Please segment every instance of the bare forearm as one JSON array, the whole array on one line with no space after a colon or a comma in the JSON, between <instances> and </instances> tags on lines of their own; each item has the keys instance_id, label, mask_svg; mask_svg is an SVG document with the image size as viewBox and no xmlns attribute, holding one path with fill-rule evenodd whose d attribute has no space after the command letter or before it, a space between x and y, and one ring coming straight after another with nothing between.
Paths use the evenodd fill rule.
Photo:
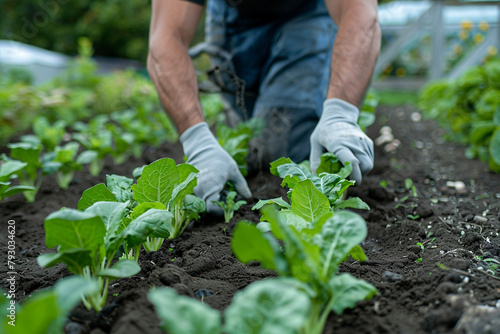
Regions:
<instances>
[{"instance_id":1,"label":"bare forearm","mask_svg":"<svg viewBox=\"0 0 500 334\"><path fill-rule=\"evenodd\" d=\"M327 98L338 98L360 107L366 90L370 82L375 63L379 53L380 47L380 28L378 23L377 16L372 13L358 10L354 8L345 13L339 25L338 33L334 44L331 67L330 83Z\"/></svg>"},{"instance_id":2,"label":"bare forearm","mask_svg":"<svg viewBox=\"0 0 500 334\"><path fill-rule=\"evenodd\" d=\"M161 101L174 122L181 135L187 128L204 120L202 109L199 102L197 80L196 73L188 52L181 39L174 36L166 37L162 47L151 50L148 57L148 69L159 94Z\"/></svg>"}]
</instances>

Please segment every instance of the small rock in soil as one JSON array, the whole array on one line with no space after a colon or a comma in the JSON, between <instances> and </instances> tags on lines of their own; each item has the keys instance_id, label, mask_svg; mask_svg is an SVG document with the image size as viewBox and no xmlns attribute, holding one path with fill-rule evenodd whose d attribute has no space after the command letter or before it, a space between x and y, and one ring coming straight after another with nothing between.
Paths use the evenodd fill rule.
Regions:
<instances>
[{"instance_id":1,"label":"small rock in soil","mask_svg":"<svg viewBox=\"0 0 500 334\"><path fill-rule=\"evenodd\" d=\"M458 283L462 283L463 279L462 279L460 274L456 273L451 273L447 275L445 279L447 281L458 284Z\"/></svg>"},{"instance_id":2,"label":"small rock in soil","mask_svg":"<svg viewBox=\"0 0 500 334\"><path fill-rule=\"evenodd\" d=\"M431 207L429 205L419 204L419 205L415 210L415 214L420 216L420 218L426 218L432 215L433 215L433 211Z\"/></svg>"},{"instance_id":3,"label":"small rock in soil","mask_svg":"<svg viewBox=\"0 0 500 334\"><path fill-rule=\"evenodd\" d=\"M200 289L195 292L195 296L200 299L203 297L210 296L214 295L214 292L210 290L206 289Z\"/></svg>"},{"instance_id":4,"label":"small rock in soil","mask_svg":"<svg viewBox=\"0 0 500 334\"><path fill-rule=\"evenodd\" d=\"M475 221L473 222L480 223L485 223L489 220L485 217L476 215L473 220Z\"/></svg>"},{"instance_id":5,"label":"small rock in soil","mask_svg":"<svg viewBox=\"0 0 500 334\"><path fill-rule=\"evenodd\" d=\"M64 333L69 334L81 334L85 333L85 326L76 322L70 321L69 321L65 324L64 329Z\"/></svg>"},{"instance_id":6,"label":"small rock in soil","mask_svg":"<svg viewBox=\"0 0 500 334\"><path fill-rule=\"evenodd\" d=\"M461 333L470 334L498 334L500 331L500 310L491 307L483 306L477 306L469 309L464 313L456 325L455 329Z\"/></svg>"},{"instance_id":7,"label":"small rock in soil","mask_svg":"<svg viewBox=\"0 0 500 334\"><path fill-rule=\"evenodd\" d=\"M449 262L449 266L455 269L461 270L463 271L467 271L470 265L470 262L466 260L457 258L453 259L452 258Z\"/></svg>"},{"instance_id":8,"label":"small rock in soil","mask_svg":"<svg viewBox=\"0 0 500 334\"><path fill-rule=\"evenodd\" d=\"M389 282L395 282L399 281L403 279L403 275L399 274L389 271L385 271L382 276L383 280Z\"/></svg>"}]
</instances>

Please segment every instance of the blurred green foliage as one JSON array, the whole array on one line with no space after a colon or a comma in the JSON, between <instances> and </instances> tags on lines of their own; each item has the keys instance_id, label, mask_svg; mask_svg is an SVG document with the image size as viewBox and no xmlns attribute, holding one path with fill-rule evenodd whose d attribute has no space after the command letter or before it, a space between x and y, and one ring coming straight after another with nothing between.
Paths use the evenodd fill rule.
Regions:
<instances>
[{"instance_id":1,"label":"blurred green foliage","mask_svg":"<svg viewBox=\"0 0 500 334\"><path fill-rule=\"evenodd\" d=\"M419 107L424 111L424 115L438 121L441 127L447 130L448 139L468 145L465 155L469 158L477 157L481 160L487 162L491 170L500 173L500 58L492 58L483 65L474 66L461 75L457 80L442 80L429 83L422 89L419 99Z\"/></svg>"},{"instance_id":2,"label":"blurred green foliage","mask_svg":"<svg viewBox=\"0 0 500 334\"><path fill-rule=\"evenodd\" d=\"M27 0L21 1L3 0L0 15L0 39L14 40L71 55L77 54L77 39L84 36L93 41L96 55L140 60L145 61L148 50L148 37L151 9L151 0L130 0L126 1L110 0L89 1L85 0ZM203 27L202 22L196 34L194 42L199 42L203 37Z\"/></svg>"},{"instance_id":3,"label":"blurred green foliage","mask_svg":"<svg viewBox=\"0 0 500 334\"><path fill-rule=\"evenodd\" d=\"M71 61L67 69L62 75L47 83L36 87L29 85L30 79L28 74L18 70L12 71L4 71L6 75L0 75L0 143L5 143L15 134L29 129L33 123L33 119L39 115L43 115L51 122L62 120L71 125L76 121L89 119L98 114L109 114L113 112L141 108L161 119L155 120L155 125L161 125L169 134L169 139L174 140L177 135L173 126L163 110L157 95L156 90L151 80L131 70L114 72L108 75L103 76L96 74L96 64L90 57L92 53L92 45L88 39L81 38L78 44L80 56Z\"/></svg>"}]
</instances>

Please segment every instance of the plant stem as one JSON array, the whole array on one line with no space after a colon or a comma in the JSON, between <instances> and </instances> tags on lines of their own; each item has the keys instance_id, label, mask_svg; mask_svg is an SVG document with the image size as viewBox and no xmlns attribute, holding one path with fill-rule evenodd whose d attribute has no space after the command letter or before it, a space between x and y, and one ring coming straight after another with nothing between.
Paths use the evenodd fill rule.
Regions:
<instances>
[{"instance_id":1,"label":"plant stem","mask_svg":"<svg viewBox=\"0 0 500 334\"><path fill-rule=\"evenodd\" d=\"M102 170L104 166L104 159L100 158L97 158L91 162L89 168L90 174L93 176L98 176Z\"/></svg>"},{"instance_id":2,"label":"plant stem","mask_svg":"<svg viewBox=\"0 0 500 334\"><path fill-rule=\"evenodd\" d=\"M68 188L71 181L72 181L74 174L74 172L72 171L68 173L57 172L56 175L56 179L59 187L64 190Z\"/></svg>"}]
</instances>

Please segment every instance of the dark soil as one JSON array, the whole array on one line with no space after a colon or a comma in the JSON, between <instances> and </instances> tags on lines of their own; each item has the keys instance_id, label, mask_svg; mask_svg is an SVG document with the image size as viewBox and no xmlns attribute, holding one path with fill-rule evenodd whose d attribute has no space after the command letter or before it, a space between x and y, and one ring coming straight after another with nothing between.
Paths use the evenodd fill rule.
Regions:
<instances>
[{"instance_id":1,"label":"dark soil","mask_svg":"<svg viewBox=\"0 0 500 334\"><path fill-rule=\"evenodd\" d=\"M370 205L371 211L359 212L368 223L368 237L362 246L370 260L366 263L346 262L341 269L376 285L379 295L338 316L331 314L324 333L500 333L500 269L495 279L483 259L490 258L500 260L500 175L489 172L485 163L464 158L464 146L443 142L442 131L433 122L411 120L417 117L413 108L379 107L377 123L367 130L372 139L379 137L381 126L389 126L401 145L389 153L384 145L376 146L375 169L363 179L363 184L350 190L350 196L359 196ZM242 208L228 225L216 218L205 216L177 239L165 243L159 252L141 254L141 272L136 276L116 281L111 285L107 307L98 315L80 305L73 310L66 326L66 333L161 333L152 305L147 301L146 294L152 287L170 286L182 294L201 299L214 308L222 310L229 304L234 294L254 281L276 275L271 271L262 269L258 263L241 264L232 255L230 244L232 230L240 219L259 221L258 213L251 211L251 203ZM16 264L20 276L17 294L19 301L40 289L51 286L59 279L70 274L62 265L47 269L38 267L36 257L46 251L43 224L45 216L63 206L75 208L84 189L105 181L105 174L130 175L134 168L163 157L169 157L182 162L182 148L177 144L147 150L142 159L132 159L124 165L116 166L108 163L100 177L94 178L80 172L68 191L60 191L50 177L45 181L35 204L26 203L20 194L0 203L2 230L7 231L7 220L15 220L18 258ZM255 199L279 197L286 192L280 187L280 180L265 172L248 179ZM411 179L417 191L416 198L405 185L405 179ZM6 254L6 233L2 232L0 238L2 253ZM462 181L466 188L454 187L448 181ZM7 271L2 265L0 272L3 277Z\"/></svg>"}]
</instances>

